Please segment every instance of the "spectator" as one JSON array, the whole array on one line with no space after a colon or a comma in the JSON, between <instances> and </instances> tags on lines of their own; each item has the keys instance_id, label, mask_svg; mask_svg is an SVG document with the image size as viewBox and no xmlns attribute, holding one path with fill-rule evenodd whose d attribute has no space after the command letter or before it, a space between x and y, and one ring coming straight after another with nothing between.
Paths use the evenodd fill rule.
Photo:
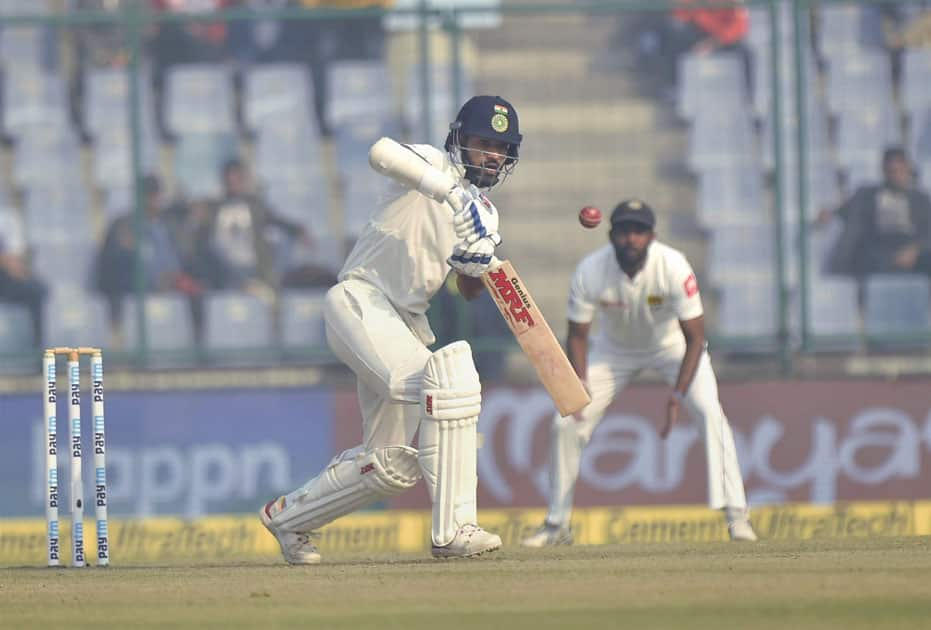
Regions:
<instances>
[{"instance_id":1,"label":"spectator","mask_svg":"<svg viewBox=\"0 0 931 630\"><path fill-rule=\"evenodd\" d=\"M129 50L124 30L120 25L109 23L92 23L74 28L74 67L69 78L69 103L72 121L83 143L92 142L91 134L87 128L85 106L86 75L89 68L109 68L118 69L125 68L129 60ZM84 11L100 11L118 14L124 10L126 0L76 0L76 9Z\"/></svg>"},{"instance_id":2,"label":"spectator","mask_svg":"<svg viewBox=\"0 0 931 630\"><path fill-rule=\"evenodd\" d=\"M174 137L165 123L165 85L166 73L171 66L187 63L220 63L229 59L228 44L228 26L226 22L184 21L160 22L153 30L150 44L153 61L153 88L155 95L155 107L157 124L161 135L167 141L173 141ZM233 0L150 0L152 8L158 11L177 13L199 13L223 10L233 5Z\"/></svg>"},{"instance_id":3,"label":"spectator","mask_svg":"<svg viewBox=\"0 0 931 630\"><path fill-rule=\"evenodd\" d=\"M272 239L272 231L277 229L309 246L312 242L309 232L299 225L278 216L256 192L250 173L237 158L225 162L222 171L224 197L213 205L200 237L198 251L199 260L195 265L206 282L212 287L222 289L235 288L266 296L280 287L280 281Z\"/></svg>"},{"instance_id":4,"label":"spectator","mask_svg":"<svg viewBox=\"0 0 931 630\"><path fill-rule=\"evenodd\" d=\"M365 59L380 58L383 54L384 35L379 15L363 17L327 17L316 19L238 21L230 24L229 44L232 55L240 64L280 62L295 62L305 64L309 71L313 88L315 117L322 135L329 136L331 132L327 112L329 89L328 69L332 61L343 58L358 58ZM301 7L309 9L365 9L387 5L387 0L238 0L239 5L258 13L264 10L272 10L287 7Z\"/></svg>"},{"instance_id":5,"label":"spectator","mask_svg":"<svg viewBox=\"0 0 931 630\"><path fill-rule=\"evenodd\" d=\"M829 257L828 272L860 276L873 273L906 272L931 272L931 201L926 193L914 186L912 168L904 150L898 147L892 147L885 150L882 161L884 178L882 183L861 187L834 212L843 221L843 229Z\"/></svg>"},{"instance_id":6,"label":"spectator","mask_svg":"<svg viewBox=\"0 0 931 630\"><path fill-rule=\"evenodd\" d=\"M242 20L229 23L229 45L232 56L239 62L245 64L284 61L305 61L311 41L307 36L305 20L264 19ZM238 7L256 14L295 6L296 0L238 0Z\"/></svg>"},{"instance_id":7,"label":"spectator","mask_svg":"<svg viewBox=\"0 0 931 630\"><path fill-rule=\"evenodd\" d=\"M911 48L931 46L931 12L926 4L912 3L903 4L894 2L884 5L880 8L882 19L882 31L886 46L895 52L904 48Z\"/></svg>"},{"instance_id":8,"label":"spectator","mask_svg":"<svg viewBox=\"0 0 931 630\"><path fill-rule=\"evenodd\" d=\"M157 177L149 175L143 179L144 213L138 241L136 237L133 213L128 213L115 219L109 226L105 240L97 259L96 274L97 289L107 297L111 328L118 343L121 338L123 298L136 291L136 252L138 243L143 266L142 290L149 292L178 290L192 297L192 315L195 331L200 329L198 299L202 292L200 284L184 271L178 247L171 224L164 212L160 181Z\"/></svg>"},{"instance_id":9,"label":"spectator","mask_svg":"<svg viewBox=\"0 0 931 630\"><path fill-rule=\"evenodd\" d=\"M749 29L749 12L745 7L731 6L724 8L710 8L706 6L697 8L687 8L695 0L678 0L676 7L672 9L661 37L662 61L664 65L662 75L673 87L678 80L677 69L679 59L684 53L710 54L716 51L735 51L742 57L748 94L753 94L752 55L744 41Z\"/></svg>"},{"instance_id":10,"label":"spectator","mask_svg":"<svg viewBox=\"0 0 931 630\"><path fill-rule=\"evenodd\" d=\"M931 46L931 11L926 3L904 3L894 2L880 6L882 39L886 47L890 52L892 63L892 78L897 84L901 79L904 50Z\"/></svg>"},{"instance_id":11,"label":"spectator","mask_svg":"<svg viewBox=\"0 0 931 630\"><path fill-rule=\"evenodd\" d=\"M88 66L104 68L124 68L129 60L129 52L126 38L122 25L110 23L89 23L75 28L75 44L78 67L82 69ZM107 12L118 15L125 10L126 0L76 0L76 9L83 11Z\"/></svg>"},{"instance_id":12,"label":"spectator","mask_svg":"<svg viewBox=\"0 0 931 630\"><path fill-rule=\"evenodd\" d=\"M32 322L34 342L40 348L43 341L43 307L47 291L46 285L34 275L30 268L25 255L26 251L21 226L12 214L2 214L0 218L0 301L24 305L28 308Z\"/></svg>"},{"instance_id":13,"label":"spectator","mask_svg":"<svg viewBox=\"0 0 931 630\"><path fill-rule=\"evenodd\" d=\"M379 15L362 18L326 18L307 21L308 35L312 44L308 50L309 55L308 60L314 92L314 105L321 134L328 137L331 133L327 116L328 96L328 66L334 60L340 58L380 58L383 53L384 35ZM300 0L300 4L308 9L325 8L364 9L388 5L388 0Z\"/></svg>"}]
</instances>

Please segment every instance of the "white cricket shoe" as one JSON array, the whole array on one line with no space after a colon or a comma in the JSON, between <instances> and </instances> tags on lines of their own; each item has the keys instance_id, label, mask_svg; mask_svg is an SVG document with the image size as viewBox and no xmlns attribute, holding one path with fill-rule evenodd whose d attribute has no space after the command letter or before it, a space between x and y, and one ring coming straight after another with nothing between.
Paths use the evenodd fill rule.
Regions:
<instances>
[{"instance_id":1,"label":"white cricket shoe","mask_svg":"<svg viewBox=\"0 0 931 630\"><path fill-rule=\"evenodd\" d=\"M544 523L535 533L521 541L521 546L531 548L540 548L550 546L563 546L572 545L574 540L571 528Z\"/></svg>"},{"instance_id":2,"label":"white cricket shoe","mask_svg":"<svg viewBox=\"0 0 931 630\"><path fill-rule=\"evenodd\" d=\"M434 558L460 558L477 556L487 552L491 552L500 548L502 544L501 537L485 530L476 524L469 523L461 526L453 540L448 544L444 546L433 545L431 552Z\"/></svg>"},{"instance_id":3,"label":"white cricket shoe","mask_svg":"<svg viewBox=\"0 0 931 630\"><path fill-rule=\"evenodd\" d=\"M759 540L756 535L749 520L749 510L746 508L737 508L729 507L725 509L725 515L728 525L728 533L732 541L746 541L753 542Z\"/></svg>"},{"instance_id":4,"label":"white cricket shoe","mask_svg":"<svg viewBox=\"0 0 931 630\"><path fill-rule=\"evenodd\" d=\"M284 497L268 502L260 511L260 518L264 526L278 540L283 557L291 565L303 565L320 564L321 556L315 545L310 540L310 534L302 532L291 532L278 529L272 523L273 514L281 511L284 506Z\"/></svg>"}]
</instances>

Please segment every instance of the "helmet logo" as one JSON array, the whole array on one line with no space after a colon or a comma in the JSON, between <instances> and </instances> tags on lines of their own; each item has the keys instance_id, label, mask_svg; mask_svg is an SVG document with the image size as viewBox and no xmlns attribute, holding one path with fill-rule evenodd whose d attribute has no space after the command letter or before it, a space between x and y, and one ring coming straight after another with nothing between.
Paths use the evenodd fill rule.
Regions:
<instances>
[{"instance_id":1,"label":"helmet logo","mask_svg":"<svg viewBox=\"0 0 931 630\"><path fill-rule=\"evenodd\" d=\"M499 133L503 133L507 131L509 126L508 118L505 114L499 113L495 113L491 119L491 125L494 130Z\"/></svg>"}]
</instances>

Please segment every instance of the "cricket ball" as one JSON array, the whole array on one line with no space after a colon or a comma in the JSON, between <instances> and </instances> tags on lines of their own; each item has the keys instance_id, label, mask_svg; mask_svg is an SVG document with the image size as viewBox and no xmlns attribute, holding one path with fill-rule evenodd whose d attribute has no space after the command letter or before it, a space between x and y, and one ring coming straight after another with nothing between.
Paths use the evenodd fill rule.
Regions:
<instances>
[{"instance_id":1,"label":"cricket ball","mask_svg":"<svg viewBox=\"0 0 931 630\"><path fill-rule=\"evenodd\" d=\"M579 212L579 221L582 226L589 229L597 227L600 223L602 218L602 213L597 207L591 206L584 206Z\"/></svg>"}]
</instances>

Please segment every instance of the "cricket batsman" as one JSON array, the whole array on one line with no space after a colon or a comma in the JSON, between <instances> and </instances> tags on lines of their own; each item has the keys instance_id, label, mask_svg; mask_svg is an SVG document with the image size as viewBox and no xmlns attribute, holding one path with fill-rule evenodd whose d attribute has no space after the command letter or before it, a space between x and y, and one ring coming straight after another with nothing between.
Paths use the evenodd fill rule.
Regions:
<instances>
[{"instance_id":1,"label":"cricket batsman","mask_svg":"<svg viewBox=\"0 0 931 630\"><path fill-rule=\"evenodd\" d=\"M717 383L705 342L703 309L698 286L692 268L682 253L654 239L655 213L645 202L634 199L621 202L611 213L610 243L588 255L579 263L570 287L568 305L568 358L592 396L592 403L573 416L553 418L549 471L550 488L549 507L544 524L536 533L521 542L526 548L573 544L570 523L574 489L579 473L581 453L611 402L642 369L657 369L671 388L666 404L666 421L659 434L665 439L684 406L705 440L709 507L723 510L731 540L755 541L756 537L748 517L746 497L732 432L718 397ZM600 314L599 332L590 343L589 332L596 313Z\"/></svg>"},{"instance_id":2,"label":"cricket batsman","mask_svg":"<svg viewBox=\"0 0 931 630\"><path fill-rule=\"evenodd\" d=\"M443 150L427 145L400 145L384 138L371 148L370 162L386 141L410 163L430 166L417 186L399 188L395 197L369 220L338 276L339 283L327 292L324 311L327 340L335 355L356 373L364 442L335 456L322 472L292 492L269 502L259 511L262 522L277 539L285 560L292 564L319 564L321 556L311 540L312 531L373 502L405 492L423 476L432 502L432 556L446 558L474 556L499 549L502 539L477 524L477 420L481 407L481 387L469 344L460 340L432 352L427 347L436 341L425 314L432 296L442 287L451 267L464 296L474 298L483 286L478 278L497 260L493 253L500 242L498 212L483 193L507 177L516 167L521 140L516 109L500 96L474 96L464 104L451 126ZM419 428L418 448L411 445Z\"/></svg>"}]
</instances>

